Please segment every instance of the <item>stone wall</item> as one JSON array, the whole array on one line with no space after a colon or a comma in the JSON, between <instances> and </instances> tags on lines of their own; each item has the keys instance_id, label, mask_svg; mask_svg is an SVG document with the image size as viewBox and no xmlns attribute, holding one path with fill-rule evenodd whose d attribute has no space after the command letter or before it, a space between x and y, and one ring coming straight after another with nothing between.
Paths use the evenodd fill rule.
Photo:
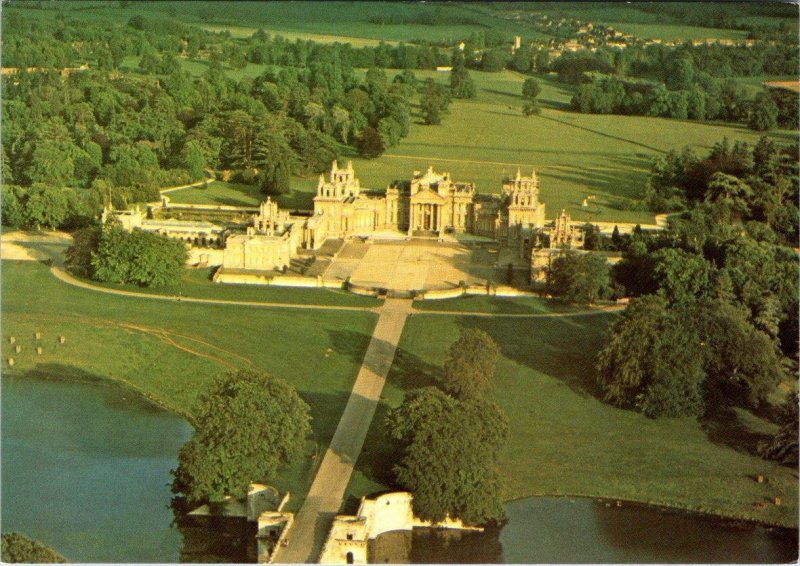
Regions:
<instances>
[{"instance_id":1,"label":"stone wall","mask_svg":"<svg viewBox=\"0 0 800 566\"><path fill-rule=\"evenodd\" d=\"M216 248L191 247L188 251L187 265L194 267L214 267L222 265L223 261L223 250Z\"/></svg>"},{"instance_id":2,"label":"stone wall","mask_svg":"<svg viewBox=\"0 0 800 566\"><path fill-rule=\"evenodd\" d=\"M319 564L365 564L369 563L368 548L368 541L374 539L381 534L393 531L410 530L415 527L429 527L474 530L482 530L481 528L465 526L461 521L448 519L438 523L423 521L414 517L412 505L413 495L407 492L394 492L378 496L374 499L363 498L356 516L337 515L319 558Z\"/></svg>"}]
</instances>

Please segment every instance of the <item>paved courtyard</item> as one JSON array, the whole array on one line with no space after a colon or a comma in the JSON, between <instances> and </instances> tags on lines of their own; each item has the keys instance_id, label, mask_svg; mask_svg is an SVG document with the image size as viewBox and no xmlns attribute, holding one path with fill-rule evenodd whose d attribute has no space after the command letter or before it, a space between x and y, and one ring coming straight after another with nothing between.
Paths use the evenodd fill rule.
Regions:
<instances>
[{"instance_id":1,"label":"paved courtyard","mask_svg":"<svg viewBox=\"0 0 800 566\"><path fill-rule=\"evenodd\" d=\"M415 239L411 240L365 242L358 240L347 242L324 272L325 279L349 279L355 285L404 291L444 289L456 287L462 281L472 284L483 284L486 280L495 281L499 266L507 266L508 260L499 253L496 245L469 245L457 242L439 242L435 240Z\"/></svg>"}]
</instances>

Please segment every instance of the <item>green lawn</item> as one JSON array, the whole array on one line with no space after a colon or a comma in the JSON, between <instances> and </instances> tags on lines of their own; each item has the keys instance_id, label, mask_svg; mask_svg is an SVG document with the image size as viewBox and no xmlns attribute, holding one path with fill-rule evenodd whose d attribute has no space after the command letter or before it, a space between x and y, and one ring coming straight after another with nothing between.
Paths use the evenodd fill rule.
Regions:
<instances>
[{"instance_id":1,"label":"green lawn","mask_svg":"<svg viewBox=\"0 0 800 566\"><path fill-rule=\"evenodd\" d=\"M388 407L398 405L407 389L431 384L441 368L447 347L455 340L461 327L477 327L487 332L501 345L502 353L494 398L509 416L511 438L499 462L505 500L537 495L582 495L644 502L792 526L797 526L797 472L760 459L747 453L761 433L774 431L775 426L743 411L729 421L700 423L692 419L649 419L633 412L616 409L600 401L593 383L594 356L614 315L556 319L512 319L413 315L407 322L379 411L367 439L368 452L362 453L348 490L350 506L359 497L391 486L390 470L398 455L392 453L384 436L382 418ZM769 479L760 485L751 478L760 473ZM783 498L782 507L770 503L775 496ZM754 510L753 503L768 503L764 510Z\"/></svg>"},{"instance_id":2,"label":"green lawn","mask_svg":"<svg viewBox=\"0 0 800 566\"><path fill-rule=\"evenodd\" d=\"M63 284L52 277L47 267L41 263L2 261L2 319L3 371L8 371L7 358L12 355L17 359L13 371L16 375L32 371L62 379L71 377L109 379L124 383L179 414L190 416L198 395L218 373L234 367L254 367L285 377L311 406L315 441L309 448L309 459L299 463L275 481L278 486L292 491L292 508L298 509L310 481L310 453L328 445L346 403L377 317L371 312L330 312L201 305L109 296ZM33 333L43 331L43 355L35 355ZM13 334L24 350L14 354L7 338ZM57 335L67 336L66 344L57 344Z\"/></svg>"},{"instance_id":3,"label":"green lawn","mask_svg":"<svg viewBox=\"0 0 800 566\"><path fill-rule=\"evenodd\" d=\"M539 314L561 312L568 312L585 309L553 300L531 297L494 297L482 295L472 295L453 299L414 301L414 308L421 311L444 311L477 312L486 312L508 314Z\"/></svg>"},{"instance_id":4,"label":"green lawn","mask_svg":"<svg viewBox=\"0 0 800 566\"><path fill-rule=\"evenodd\" d=\"M209 183L207 187L194 187L171 192L167 195L173 203L180 204L188 203L255 207L267 198L261 193L258 186L217 180ZM309 210L313 208L313 198L316 193L317 179L293 177L291 192L279 196L276 200L282 208Z\"/></svg>"},{"instance_id":5,"label":"green lawn","mask_svg":"<svg viewBox=\"0 0 800 566\"><path fill-rule=\"evenodd\" d=\"M265 198L257 186L216 180L206 186L194 187L171 192L167 195L172 203L212 204L216 205L245 206L253 207L259 205Z\"/></svg>"},{"instance_id":6,"label":"green lawn","mask_svg":"<svg viewBox=\"0 0 800 566\"><path fill-rule=\"evenodd\" d=\"M284 303L303 305L316 305L358 307L377 307L383 302L375 298L357 295L345 291L333 289L301 288L239 284L217 284L210 281L215 268L187 269L178 284L162 287L145 289L134 285L100 284L91 280L92 284L104 287L148 294L169 295L180 295L184 297L238 301L250 301Z\"/></svg>"}]
</instances>

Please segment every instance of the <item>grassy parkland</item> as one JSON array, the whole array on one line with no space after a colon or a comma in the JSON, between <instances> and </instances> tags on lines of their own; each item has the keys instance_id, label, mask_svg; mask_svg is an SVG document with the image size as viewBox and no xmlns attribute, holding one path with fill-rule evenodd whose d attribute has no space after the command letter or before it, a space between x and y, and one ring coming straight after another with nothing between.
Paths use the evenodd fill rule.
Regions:
<instances>
[{"instance_id":1,"label":"grassy parkland","mask_svg":"<svg viewBox=\"0 0 800 566\"><path fill-rule=\"evenodd\" d=\"M414 118L409 135L378 158L369 160L350 155L363 187L381 189L394 181L409 180L412 171L432 166L438 171L449 171L455 180L475 182L480 193L499 193L503 177L515 174L519 166L524 172L536 167L541 181L541 201L547 205L547 217L553 217L562 209L567 209L575 220L653 223L655 213L639 209L637 203L643 196L652 160L672 150L688 146L703 154L723 138L755 144L762 134L738 124L697 122L654 117L580 114L567 110L573 89L545 75L537 76L543 90L538 99L542 107L540 116L523 117L521 89L526 76L512 71L493 73L469 71L479 91L475 100L454 100L440 126L425 126L418 116ZM263 198L255 186L217 181L204 188L196 188L170 193L173 202L255 205ZM317 181L315 177L292 179L292 192L279 198L282 207L311 209ZM445 85L449 80L449 72L415 71L419 79L431 78ZM779 142L797 140L797 132L775 130L768 134Z\"/></svg>"},{"instance_id":2,"label":"grassy parkland","mask_svg":"<svg viewBox=\"0 0 800 566\"><path fill-rule=\"evenodd\" d=\"M587 310L584 307L563 303L556 300L533 297L497 297L482 295L473 295L450 299L417 301L414 304L414 309L424 312L446 312L453 311L467 313L513 314L526 315L565 313Z\"/></svg>"},{"instance_id":3,"label":"grassy parkland","mask_svg":"<svg viewBox=\"0 0 800 566\"><path fill-rule=\"evenodd\" d=\"M102 283L94 281L86 281L94 286L148 295L158 295L230 301L238 301L343 307L354 307L369 308L379 306L383 300L333 289L301 288L239 284L214 284L211 279L215 268L185 269L178 284L144 289L135 285L125 284Z\"/></svg>"},{"instance_id":4,"label":"grassy parkland","mask_svg":"<svg viewBox=\"0 0 800 566\"><path fill-rule=\"evenodd\" d=\"M2 261L2 313L4 374L24 376L29 373L54 379L110 380L140 392L160 405L191 419L197 397L217 374L230 369L254 367L284 378L295 387L311 407L314 439L305 458L278 478L275 486L292 491L292 508L298 509L313 477L315 457L329 442L343 410L377 318L370 312L310 311L188 304L149 300L144 298L110 296L68 285L53 278L47 266L38 262ZM12 334L23 349L18 355L8 341ZM33 340L36 331L44 332L41 341ZM7 357L15 357L13 369L7 366ZM66 344L57 344L59 335L66 336ZM41 356L35 353L37 343L43 347Z\"/></svg>"},{"instance_id":5,"label":"grassy parkland","mask_svg":"<svg viewBox=\"0 0 800 566\"><path fill-rule=\"evenodd\" d=\"M503 349L498 367L494 399L510 418L510 441L499 461L503 497L507 500L540 495L584 496L639 502L774 524L796 527L798 490L796 471L750 455L756 440L776 431L774 425L746 411L735 411L725 422L688 419L650 419L632 411L619 410L601 401L593 381L595 357L616 314L568 318L497 318L414 314L407 321L394 364L365 446L348 489L350 507L362 496L391 487L391 469L399 456L393 453L382 424L387 410L400 404L406 390L436 383L448 348L462 327L476 327L488 333ZM753 480L760 473L768 479L764 484ZM781 506L774 505L774 497L781 497Z\"/></svg>"}]
</instances>

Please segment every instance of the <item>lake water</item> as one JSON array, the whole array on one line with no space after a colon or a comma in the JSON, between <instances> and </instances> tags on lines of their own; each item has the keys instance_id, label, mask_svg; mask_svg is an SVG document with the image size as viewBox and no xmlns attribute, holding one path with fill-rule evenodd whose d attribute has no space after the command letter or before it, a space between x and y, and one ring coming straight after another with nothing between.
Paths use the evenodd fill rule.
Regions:
<instances>
[{"instance_id":1,"label":"lake water","mask_svg":"<svg viewBox=\"0 0 800 566\"><path fill-rule=\"evenodd\" d=\"M429 530L415 530L410 538L409 560L413 563L785 563L797 561L798 553L798 530L768 528L706 516L625 504L620 508L590 499L545 497L525 499L508 503L505 507L509 520L506 526L498 532L476 533L440 532Z\"/></svg>"},{"instance_id":2,"label":"lake water","mask_svg":"<svg viewBox=\"0 0 800 566\"><path fill-rule=\"evenodd\" d=\"M191 436L191 427L187 422L144 401L140 397L115 386L3 377L2 384L2 524L4 532L17 531L51 546L73 561L111 562L132 561L150 562L177 561L183 536L171 524L169 470L175 467L178 449Z\"/></svg>"},{"instance_id":3,"label":"lake water","mask_svg":"<svg viewBox=\"0 0 800 566\"><path fill-rule=\"evenodd\" d=\"M192 435L189 423L114 385L2 377L2 531L17 531L49 545L75 562L253 562L256 556L253 528L232 520L197 521L178 527L173 524L169 486L179 447ZM412 533L388 533L379 537L377 561L428 563L740 562L789 562L797 559L797 531L756 527L705 517L635 506L611 507L587 499L534 498L508 503L506 509L510 521L500 532L469 533L416 530Z\"/></svg>"}]
</instances>

